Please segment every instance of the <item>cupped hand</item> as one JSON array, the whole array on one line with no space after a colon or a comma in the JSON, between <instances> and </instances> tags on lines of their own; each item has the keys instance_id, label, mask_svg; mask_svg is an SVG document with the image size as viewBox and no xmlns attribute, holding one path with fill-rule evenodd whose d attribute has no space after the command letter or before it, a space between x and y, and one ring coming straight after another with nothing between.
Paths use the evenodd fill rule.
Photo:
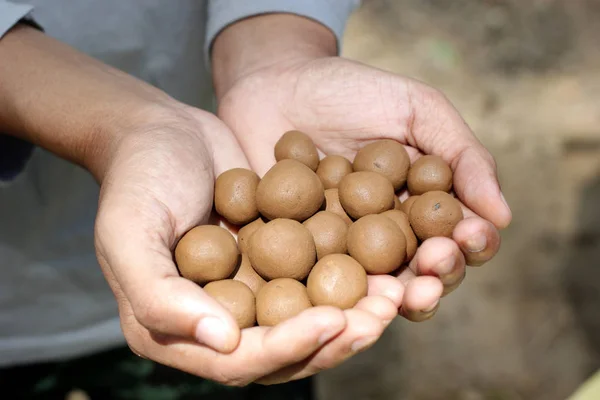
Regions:
<instances>
[{"instance_id":1,"label":"cupped hand","mask_svg":"<svg viewBox=\"0 0 600 400\"><path fill-rule=\"evenodd\" d=\"M231 315L197 285L179 276L172 253L178 239L187 231L196 225L208 223L211 216L214 178L226 169L237 167L249 167L245 157L234 137L225 125L212 114L182 106L166 113L153 110L139 117L140 122L125 127L126 133L111 146L106 169L100 175L101 193L96 225L96 244L98 259L118 302L123 332L130 347L136 354L175 368L228 385L245 385L253 381L281 382L302 377L334 365L370 344L383 330L385 321L392 319L396 311L394 303L386 298L376 296L364 299L355 309L345 312L329 307L315 307L276 327L254 327L240 331ZM397 302L401 300L402 292L396 292Z\"/></svg>"},{"instance_id":2,"label":"cupped hand","mask_svg":"<svg viewBox=\"0 0 600 400\"><path fill-rule=\"evenodd\" d=\"M489 261L499 250L500 242L499 230L510 224L511 212L501 193L493 157L476 138L458 112L440 92L422 83L338 57L325 58L288 60L255 70L241 77L221 96L218 115L234 132L251 165L261 176L274 164L273 147L281 135L288 130L296 129L309 134L322 154L340 154L352 160L359 149L371 141L379 139L394 139L404 144L413 162L424 154L440 155L450 165L454 173L454 191L462 203L465 217L455 229L452 239L437 237L425 241L409 265L399 275L399 281L380 276L371 277L371 293L381 295L387 290L394 292L401 282L406 286L402 304L396 303L402 315L415 322L430 318L437 310L440 298L459 286L466 273L466 265L477 266Z\"/></svg>"}]
</instances>

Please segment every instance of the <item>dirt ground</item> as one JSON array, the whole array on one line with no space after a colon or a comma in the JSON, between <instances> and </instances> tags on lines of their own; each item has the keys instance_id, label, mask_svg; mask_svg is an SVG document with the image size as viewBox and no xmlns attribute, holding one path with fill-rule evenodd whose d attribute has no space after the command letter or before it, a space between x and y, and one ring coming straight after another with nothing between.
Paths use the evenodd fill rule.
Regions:
<instances>
[{"instance_id":1,"label":"dirt ground","mask_svg":"<svg viewBox=\"0 0 600 400\"><path fill-rule=\"evenodd\" d=\"M438 400L563 400L600 366L600 41L600 0L366 0L349 24L342 54L380 68L420 79L444 91L480 138L496 157L504 193L513 210L514 222L504 233L501 253L485 267L469 269L466 280L458 290L444 299L437 315L431 321L417 324L398 319L372 349L318 377L317 394L322 400Z\"/></svg>"}]
</instances>

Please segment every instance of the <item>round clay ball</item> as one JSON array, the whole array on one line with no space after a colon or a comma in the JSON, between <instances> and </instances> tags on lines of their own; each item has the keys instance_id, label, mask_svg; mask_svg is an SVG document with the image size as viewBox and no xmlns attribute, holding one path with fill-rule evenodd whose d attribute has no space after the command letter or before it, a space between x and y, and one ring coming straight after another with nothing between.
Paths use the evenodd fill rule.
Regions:
<instances>
[{"instance_id":1,"label":"round clay ball","mask_svg":"<svg viewBox=\"0 0 600 400\"><path fill-rule=\"evenodd\" d=\"M348 233L348 251L351 257L360 263L368 273L373 275L390 273L402 265L406 257L406 239L403 232L397 224L389 218L381 215L367 215L354 222L350 227Z\"/></svg>"},{"instance_id":2,"label":"round clay ball","mask_svg":"<svg viewBox=\"0 0 600 400\"><path fill-rule=\"evenodd\" d=\"M256 231L250 239L249 259L256 272L265 279L270 280L278 278L289 278L301 280L307 277L316 260L316 247L310 231L300 223L294 220L286 219L276 219L267 223Z\"/></svg>"},{"instance_id":3,"label":"round clay ball","mask_svg":"<svg viewBox=\"0 0 600 400\"><path fill-rule=\"evenodd\" d=\"M214 202L217 213L222 216L229 222L236 225L242 225L250 222L259 216L259 212L256 203L256 190L260 179L256 173L250 170L241 168L235 168L224 172L216 178L214 193Z\"/></svg>"},{"instance_id":4,"label":"round clay ball","mask_svg":"<svg viewBox=\"0 0 600 400\"><path fill-rule=\"evenodd\" d=\"M301 313L303 311L313 306L309 299L306 287L301 283L293 279L285 278L279 278L269 282L261 289L256 298L257 318L259 326L274 326Z\"/></svg>"},{"instance_id":5,"label":"round clay ball","mask_svg":"<svg viewBox=\"0 0 600 400\"><path fill-rule=\"evenodd\" d=\"M340 203L348 215L353 218L357 219L369 214L377 214L393 208L395 195L393 186L387 178L375 172L367 171L354 172L344 177L338 187Z\"/></svg>"},{"instance_id":6,"label":"round clay ball","mask_svg":"<svg viewBox=\"0 0 600 400\"><path fill-rule=\"evenodd\" d=\"M340 203L339 198L339 192L337 188L325 190L324 194L325 200L322 208L326 211L331 212L341 217L348 226L353 223L352 219L348 216L343 208Z\"/></svg>"},{"instance_id":7,"label":"round clay ball","mask_svg":"<svg viewBox=\"0 0 600 400\"><path fill-rule=\"evenodd\" d=\"M280 161L286 159L292 159L300 162L315 172L319 164L319 157L317 149L310 137L304 133L296 130L285 132L275 145L274 153L276 161Z\"/></svg>"},{"instance_id":8,"label":"round clay ball","mask_svg":"<svg viewBox=\"0 0 600 400\"><path fill-rule=\"evenodd\" d=\"M342 178L347 175L353 172L353 168L351 162L344 157L337 155L329 155L320 161L319 165L316 172L322 183L325 189L337 188Z\"/></svg>"},{"instance_id":9,"label":"round clay ball","mask_svg":"<svg viewBox=\"0 0 600 400\"><path fill-rule=\"evenodd\" d=\"M410 223L417 237L422 241L432 237L452 237L453 230L456 226L463 218L462 210L459 202L454 197L447 193L442 191L432 191L423 194L415 201L410 211L409 218Z\"/></svg>"},{"instance_id":10,"label":"round clay ball","mask_svg":"<svg viewBox=\"0 0 600 400\"><path fill-rule=\"evenodd\" d=\"M237 235L238 246L241 253L248 253L249 249L249 240L253 233L258 229L265 224L262 218L259 218L240 228Z\"/></svg>"},{"instance_id":11,"label":"round clay ball","mask_svg":"<svg viewBox=\"0 0 600 400\"><path fill-rule=\"evenodd\" d=\"M400 210L401 210L402 206L402 204L397 196L394 196L394 205L393 209Z\"/></svg>"},{"instance_id":12,"label":"round clay ball","mask_svg":"<svg viewBox=\"0 0 600 400\"><path fill-rule=\"evenodd\" d=\"M411 167L408 174L408 179L407 183L409 192L413 195L419 195L431 191L442 191L447 192L451 190L453 179L453 174L450 167L441 157L433 155L425 155L418 159Z\"/></svg>"},{"instance_id":13,"label":"round clay ball","mask_svg":"<svg viewBox=\"0 0 600 400\"><path fill-rule=\"evenodd\" d=\"M367 294L368 289L367 276L365 269L355 260L350 256L343 254L330 254L319 260L310 273L307 282L307 288L309 299L314 306L333 306L342 309L348 309L354 307L360 299L364 298Z\"/></svg>"},{"instance_id":14,"label":"round clay ball","mask_svg":"<svg viewBox=\"0 0 600 400\"><path fill-rule=\"evenodd\" d=\"M203 289L206 293L217 301L232 314L240 329L248 328L254 326L256 321L256 307L255 296L251 289L243 283L235 280L227 279L208 283Z\"/></svg>"},{"instance_id":15,"label":"round clay ball","mask_svg":"<svg viewBox=\"0 0 600 400\"><path fill-rule=\"evenodd\" d=\"M252 266L247 254L242 254L241 262L239 266L233 275L232 279L243 283L250 288L255 295L256 295L261 288L266 284L266 281L256 272Z\"/></svg>"},{"instance_id":16,"label":"round clay ball","mask_svg":"<svg viewBox=\"0 0 600 400\"><path fill-rule=\"evenodd\" d=\"M406 240L406 257L405 262L409 262L413 258L416 253L418 245L418 241L415 234L411 228L408 216L402 211L398 210L389 210L380 214L389 218L397 224L403 232Z\"/></svg>"},{"instance_id":17,"label":"round clay ball","mask_svg":"<svg viewBox=\"0 0 600 400\"><path fill-rule=\"evenodd\" d=\"M347 238L348 226L344 220L339 216L329 211L320 211L302 224L311 232L315 243L318 260L329 254L339 253L343 254L347 252Z\"/></svg>"},{"instance_id":18,"label":"round clay ball","mask_svg":"<svg viewBox=\"0 0 600 400\"><path fill-rule=\"evenodd\" d=\"M233 236L230 232L223 228L215 225L204 225L193 228L184 235L178 243L175 250L175 258L179 271L183 277L200 284L212 281L226 279L231 275L240 261L240 254Z\"/></svg>"},{"instance_id":19,"label":"round clay ball","mask_svg":"<svg viewBox=\"0 0 600 400\"><path fill-rule=\"evenodd\" d=\"M410 210L415 201L418 199L419 195L409 196L404 202L402 202L400 210L404 212L405 214L410 215Z\"/></svg>"},{"instance_id":20,"label":"round clay ball","mask_svg":"<svg viewBox=\"0 0 600 400\"><path fill-rule=\"evenodd\" d=\"M266 173L258 185L256 195L257 204L259 212L268 219L285 218L303 221L315 214L322 205L324 198L324 188L318 176L307 166L295 160L287 159L278 162Z\"/></svg>"},{"instance_id":21,"label":"round clay ball","mask_svg":"<svg viewBox=\"0 0 600 400\"><path fill-rule=\"evenodd\" d=\"M372 171L380 174L387 178L392 184L396 191L403 187L406 182L410 164L410 159L406 150L402 144L393 140L386 139L376 141L367 145L358 151L353 162L353 167L354 171Z\"/></svg>"}]
</instances>

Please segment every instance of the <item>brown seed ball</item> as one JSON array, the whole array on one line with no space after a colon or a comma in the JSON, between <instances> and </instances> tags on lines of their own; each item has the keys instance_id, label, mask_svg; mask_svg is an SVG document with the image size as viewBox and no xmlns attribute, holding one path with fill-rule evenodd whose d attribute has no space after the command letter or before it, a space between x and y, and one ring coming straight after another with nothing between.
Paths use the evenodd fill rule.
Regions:
<instances>
[{"instance_id":1,"label":"brown seed ball","mask_svg":"<svg viewBox=\"0 0 600 400\"><path fill-rule=\"evenodd\" d=\"M368 215L359 219L350 226L348 234L348 251L351 256L362 265L369 274L386 274L393 271L402 265L406 257L406 239L400 227L391 219L381 215Z\"/></svg>"},{"instance_id":2,"label":"brown seed ball","mask_svg":"<svg viewBox=\"0 0 600 400\"><path fill-rule=\"evenodd\" d=\"M408 216L403 212L399 210L389 210L380 214L389 218L397 224L403 232L406 240L406 257L405 262L409 262L413 258L417 251L418 243L416 236L413 231L410 225Z\"/></svg>"},{"instance_id":3,"label":"brown seed ball","mask_svg":"<svg viewBox=\"0 0 600 400\"><path fill-rule=\"evenodd\" d=\"M258 209L262 215L269 219L286 218L303 221L315 214L322 204L324 199L324 188L318 176L307 166L297 161L287 159L278 162L266 173L258 185L256 196Z\"/></svg>"},{"instance_id":4,"label":"brown seed ball","mask_svg":"<svg viewBox=\"0 0 600 400\"><path fill-rule=\"evenodd\" d=\"M243 225L257 218L259 214L256 202L256 189L260 180L257 174L253 171L241 168L233 168L219 175L215 182L214 197L215 208L218 214L222 216L231 223L237 225Z\"/></svg>"},{"instance_id":5,"label":"brown seed ball","mask_svg":"<svg viewBox=\"0 0 600 400\"><path fill-rule=\"evenodd\" d=\"M255 271L250 262L249 258L246 254L242 254L242 257L240 265L234 273L232 279L243 283L250 288L255 295L256 295L261 288L266 284L266 281Z\"/></svg>"},{"instance_id":6,"label":"brown seed ball","mask_svg":"<svg viewBox=\"0 0 600 400\"><path fill-rule=\"evenodd\" d=\"M276 161L280 161L286 159L290 159L297 160L311 169L311 170L316 171L319 164L319 157L317 149L310 137L304 133L299 131L294 130L284 133L275 146L274 152Z\"/></svg>"},{"instance_id":7,"label":"brown seed ball","mask_svg":"<svg viewBox=\"0 0 600 400\"><path fill-rule=\"evenodd\" d=\"M325 200L322 208L326 211L331 212L341 217L348 226L352 224L352 219L348 216L343 208L340 203L339 198L339 192L337 188L325 190L324 194Z\"/></svg>"},{"instance_id":8,"label":"brown seed ball","mask_svg":"<svg viewBox=\"0 0 600 400\"><path fill-rule=\"evenodd\" d=\"M276 219L267 223L256 231L250 239L250 245L249 258L254 269L265 279L270 280L278 278L289 278L301 280L307 277L316 260L316 247L310 231L300 223L294 220L286 219Z\"/></svg>"},{"instance_id":9,"label":"brown seed ball","mask_svg":"<svg viewBox=\"0 0 600 400\"><path fill-rule=\"evenodd\" d=\"M175 251L175 257L178 268L182 276L197 283L202 284L212 281L226 279L231 275L240 261L240 254L234 238L230 232L221 227L213 225L202 225L194 228L187 232L181 239L177 245Z\"/></svg>"},{"instance_id":10,"label":"brown seed ball","mask_svg":"<svg viewBox=\"0 0 600 400\"><path fill-rule=\"evenodd\" d=\"M402 144L394 140L384 139L369 144L358 151L354 160L353 165L354 171L372 171L380 174L386 177L392 184L395 190L398 190L406 183L407 175L410 165L410 159L408 153Z\"/></svg>"},{"instance_id":11,"label":"brown seed ball","mask_svg":"<svg viewBox=\"0 0 600 400\"><path fill-rule=\"evenodd\" d=\"M255 296L250 288L243 283L235 280L227 279L208 283L203 289L205 292L216 300L233 315L240 329L248 328L254 326L256 319L256 307Z\"/></svg>"},{"instance_id":12,"label":"brown seed ball","mask_svg":"<svg viewBox=\"0 0 600 400\"><path fill-rule=\"evenodd\" d=\"M419 195L431 191L442 191L447 192L451 190L453 179L453 174L450 167L441 157L433 155L425 155L418 159L411 167L408 174L408 181L407 181L409 192L414 195Z\"/></svg>"},{"instance_id":13,"label":"brown seed ball","mask_svg":"<svg viewBox=\"0 0 600 400\"><path fill-rule=\"evenodd\" d=\"M261 219L263 218L259 218L255 220L239 229L237 236L238 246L241 253L248 253L249 249L249 240L253 233L266 223Z\"/></svg>"},{"instance_id":14,"label":"brown seed ball","mask_svg":"<svg viewBox=\"0 0 600 400\"><path fill-rule=\"evenodd\" d=\"M348 255L342 254L330 254L321 259L314 267L309 275L307 282L307 288L309 299L314 306L320 306L325 305L337 307L341 309L348 309L354 307L358 301L366 296L368 288L366 271L358 262Z\"/></svg>"},{"instance_id":15,"label":"brown seed ball","mask_svg":"<svg viewBox=\"0 0 600 400\"><path fill-rule=\"evenodd\" d=\"M318 176L321 180L325 189L337 188L342 178L347 175L353 172L352 163L344 157L337 155L329 155L320 161L319 166L316 172Z\"/></svg>"},{"instance_id":16,"label":"brown seed ball","mask_svg":"<svg viewBox=\"0 0 600 400\"><path fill-rule=\"evenodd\" d=\"M393 209L397 210L401 210L402 208L402 204L397 196L394 196L394 205Z\"/></svg>"},{"instance_id":17,"label":"brown seed ball","mask_svg":"<svg viewBox=\"0 0 600 400\"><path fill-rule=\"evenodd\" d=\"M347 252L347 236L348 226L344 220L339 216L329 211L320 211L302 224L311 232L315 243L318 260L329 254L338 253L343 254Z\"/></svg>"},{"instance_id":18,"label":"brown seed ball","mask_svg":"<svg viewBox=\"0 0 600 400\"><path fill-rule=\"evenodd\" d=\"M257 318L259 326L274 326L301 313L312 306L309 299L306 287L301 283L295 280L287 278L279 278L269 282L261 289L256 298Z\"/></svg>"},{"instance_id":19,"label":"brown seed ball","mask_svg":"<svg viewBox=\"0 0 600 400\"><path fill-rule=\"evenodd\" d=\"M357 219L369 214L377 214L393 208L395 195L393 187L389 180L376 172L366 171L355 172L345 176L338 187L340 203L348 215Z\"/></svg>"},{"instance_id":20,"label":"brown seed ball","mask_svg":"<svg viewBox=\"0 0 600 400\"><path fill-rule=\"evenodd\" d=\"M415 201L418 199L419 195L413 195L415 196L411 196L404 201L401 205L401 206L400 210L404 212L405 214L410 215L410 210Z\"/></svg>"},{"instance_id":21,"label":"brown seed ball","mask_svg":"<svg viewBox=\"0 0 600 400\"><path fill-rule=\"evenodd\" d=\"M463 219L463 215L461 207L458 201L448 193L441 191L432 191L423 194L417 199L410 210L409 219L411 225L417 237L423 241L432 237L452 237L453 230L459 222Z\"/></svg>"}]
</instances>

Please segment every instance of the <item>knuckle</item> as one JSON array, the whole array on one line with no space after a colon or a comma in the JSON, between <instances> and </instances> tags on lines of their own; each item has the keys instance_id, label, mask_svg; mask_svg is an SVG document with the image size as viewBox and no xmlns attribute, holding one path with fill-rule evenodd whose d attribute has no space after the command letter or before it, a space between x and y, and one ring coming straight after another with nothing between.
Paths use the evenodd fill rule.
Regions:
<instances>
[{"instance_id":1,"label":"knuckle","mask_svg":"<svg viewBox=\"0 0 600 400\"><path fill-rule=\"evenodd\" d=\"M233 374L230 372L217 371L217 375L212 379L220 384L227 386L234 387L244 387L250 384L252 381L242 376L237 374Z\"/></svg>"},{"instance_id":2,"label":"knuckle","mask_svg":"<svg viewBox=\"0 0 600 400\"><path fill-rule=\"evenodd\" d=\"M154 301L152 297L150 297L141 302L137 303L136 305L132 305L135 318L140 324L149 329L155 329L159 325L160 321L160 311L157 305L156 301Z\"/></svg>"}]
</instances>

